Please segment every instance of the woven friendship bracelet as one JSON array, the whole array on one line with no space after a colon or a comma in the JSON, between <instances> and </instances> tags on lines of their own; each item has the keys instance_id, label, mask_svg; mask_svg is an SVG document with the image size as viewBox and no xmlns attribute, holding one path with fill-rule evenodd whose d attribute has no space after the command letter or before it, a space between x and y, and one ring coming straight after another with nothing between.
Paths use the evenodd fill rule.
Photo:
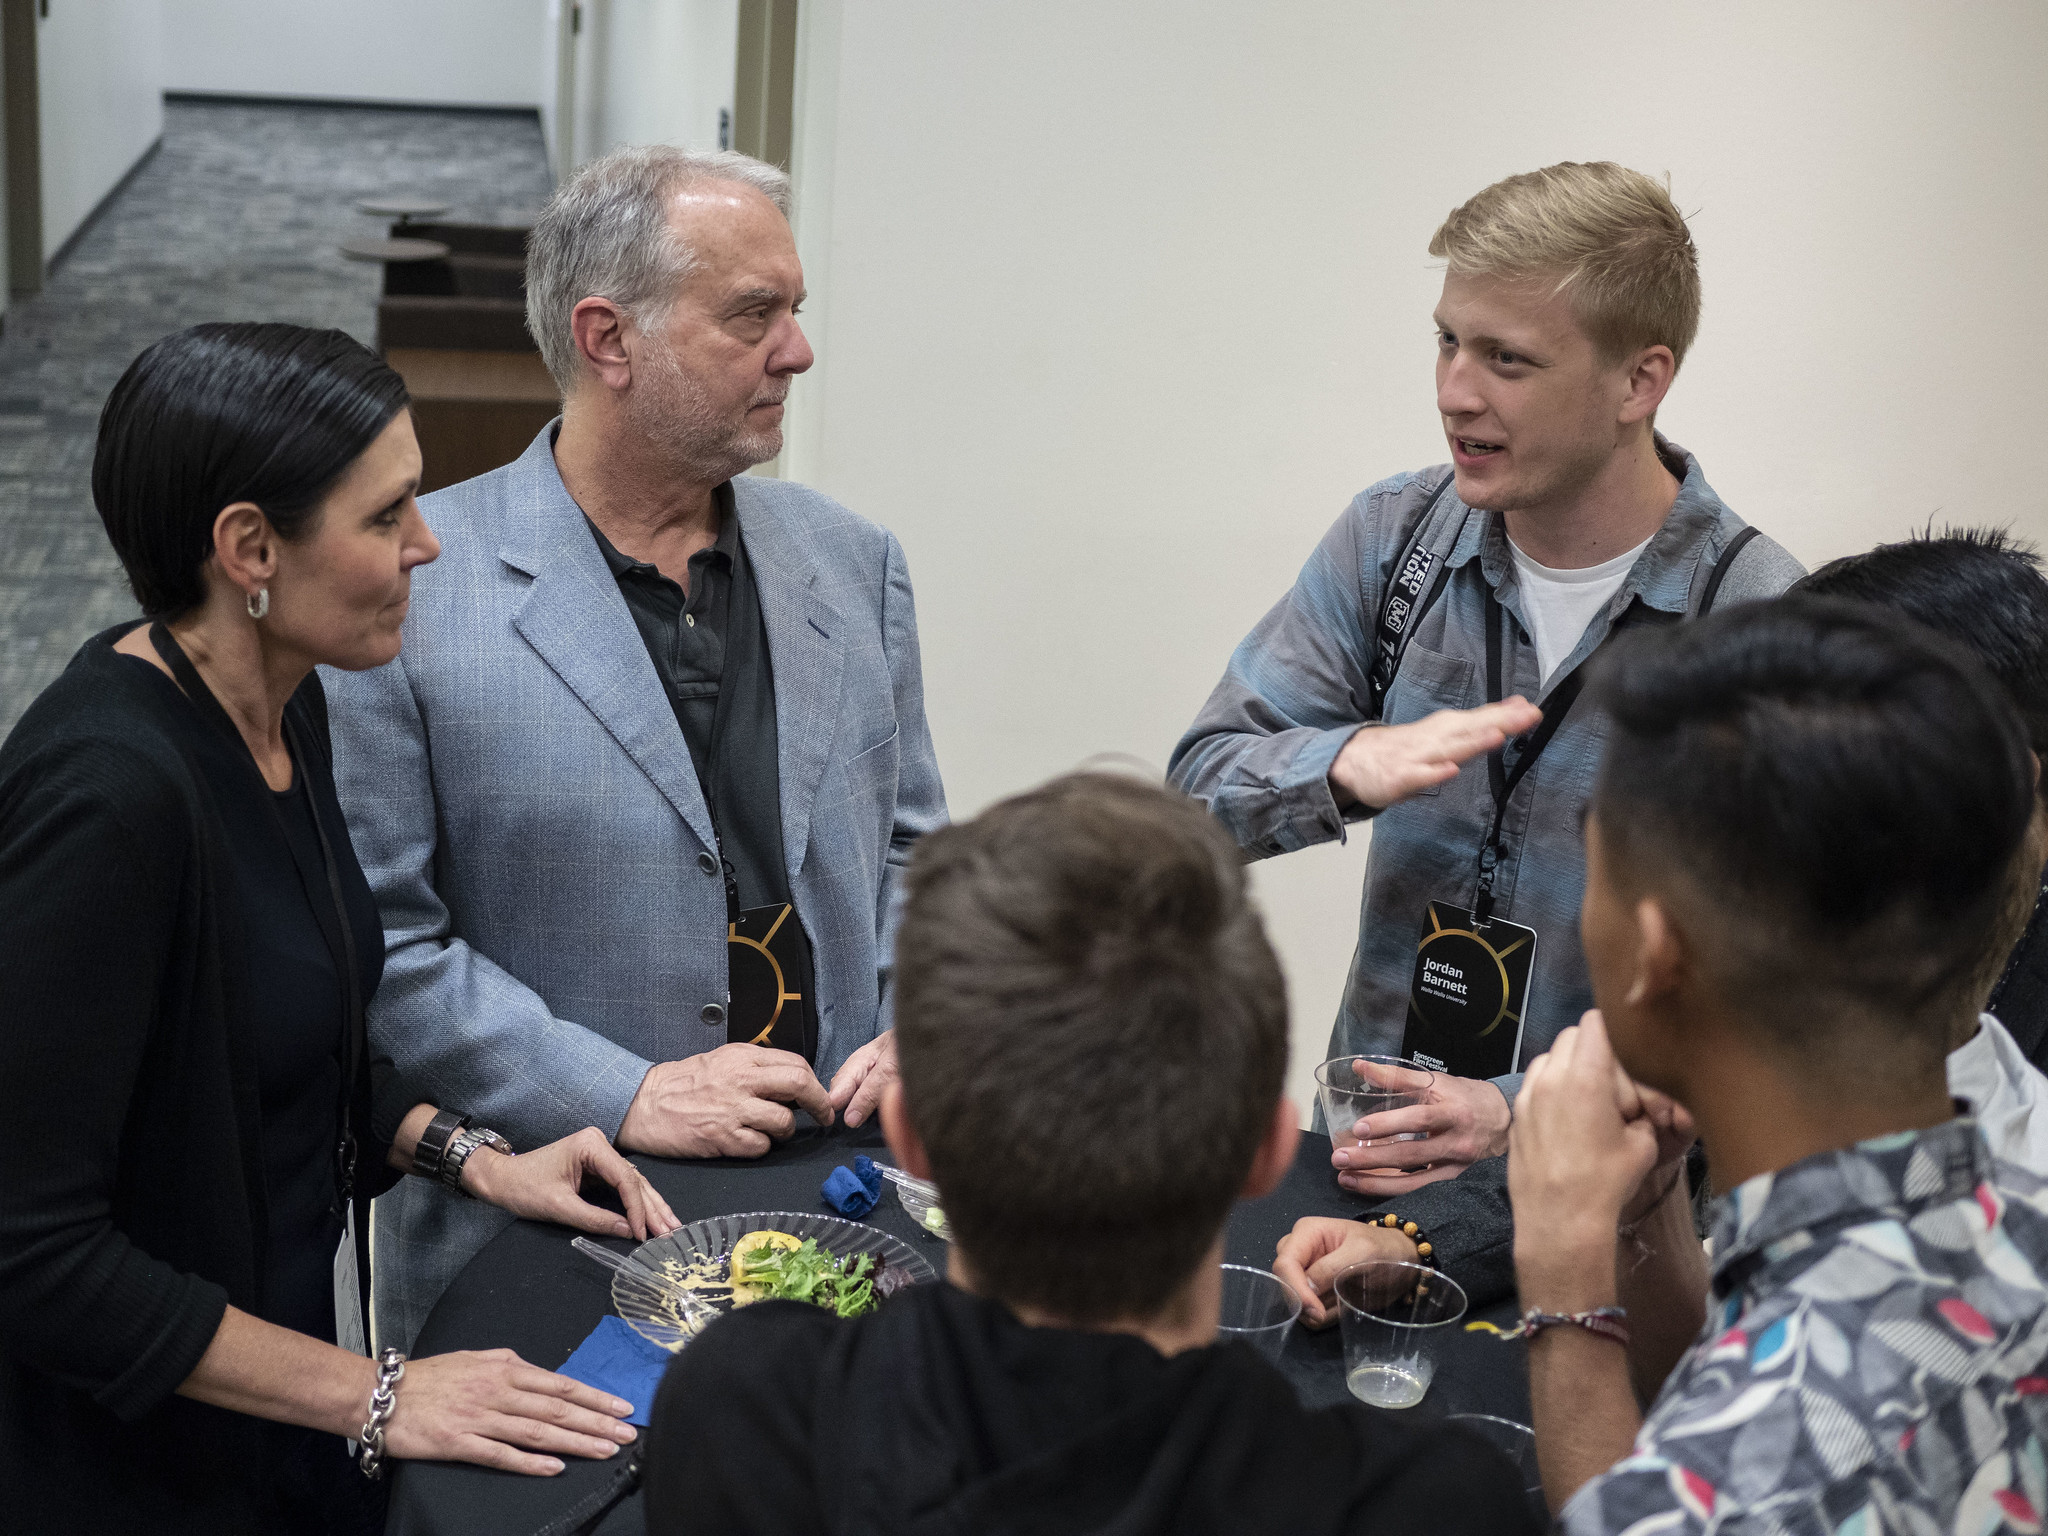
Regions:
<instances>
[{"instance_id":1,"label":"woven friendship bracelet","mask_svg":"<svg viewBox=\"0 0 2048 1536\"><path fill-rule=\"evenodd\" d=\"M1532 1309L1523 1313L1516 1327L1506 1331L1489 1322L1477 1321L1466 1324L1466 1331L1487 1331L1504 1340L1519 1338L1533 1339L1547 1329L1560 1326L1576 1327L1626 1346L1631 1338L1625 1323L1626 1310L1618 1306L1603 1306L1581 1312L1561 1314Z\"/></svg>"}]
</instances>

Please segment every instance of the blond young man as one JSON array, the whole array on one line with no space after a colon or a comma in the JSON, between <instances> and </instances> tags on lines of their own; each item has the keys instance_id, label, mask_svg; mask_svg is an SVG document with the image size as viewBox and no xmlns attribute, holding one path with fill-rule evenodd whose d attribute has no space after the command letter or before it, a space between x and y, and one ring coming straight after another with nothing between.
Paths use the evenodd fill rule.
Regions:
<instances>
[{"instance_id":1,"label":"blond young man","mask_svg":"<svg viewBox=\"0 0 2048 1536\"><path fill-rule=\"evenodd\" d=\"M1439 1063L1424 1103L1359 1122L1371 1143L1332 1154L1344 1188L1396 1206L1432 1234L1436 1256L1483 1296L1512 1284L1502 1155L1521 1068L1592 1004L1576 919L1586 872L1578 820L1598 763L1600 726L1573 706L1584 662L1615 633L1781 592L1802 570L1782 548L1750 531L1713 493L1698 462L1652 426L1697 330L1701 289L1692 237L1664 188L1641 173L1602 163L1558 165L1496 183L1450 214L1429 245L1447 268L1438 308L1437 404L1453 462L1381 481L1354 499L1311 556L1296 584L1248 636L1172 757L1172 781L1205 802L1252 858L1342 838L1350 822L1375 819L1359 941L1329 1054L1413 1055ZM1399 1233L1316 1217L1283 1243L1281 1262L1317 1316L1334 1272L1366 1252L1412 1257L1413 1243Z\"/></svg>"}]
</instances>

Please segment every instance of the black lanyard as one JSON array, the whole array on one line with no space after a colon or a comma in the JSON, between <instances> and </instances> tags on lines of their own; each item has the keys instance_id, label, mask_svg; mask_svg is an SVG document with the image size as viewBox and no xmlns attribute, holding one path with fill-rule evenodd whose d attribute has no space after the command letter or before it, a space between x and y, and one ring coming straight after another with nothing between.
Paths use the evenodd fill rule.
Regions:
<instances>
[{"instance_id":1,"label":"black lanyard","mask_svg":"<svg viewBox=\"0 0 2048 1536\"><path fill-rule=\"evenodd\" d=\"M1584 686L1586 662L1582 662L1550 691L1543 704L1543 718L1531 733L1504 745L1488 756L1489 781L1496 810L1488 836L1480 851L1473 911L1474 919L1482 924L1491 918L1495 875L1502 856L1501 838L1505 814L1514 792L1560 728ZM1485 606L1488 703L1498 703L1503 695L1502 666L1502 632L1506 617L1491 584L1485 584ZM1505 764L1506 751L1511 744L1518 750L1512 769Z\"/></svg>"},{"instance_id":2,"label":"black lanyard","mask_svg":"<svg viewBox=\"0 0 2048 1536\"><path fill-rule=\"evenodd\" d=\"M336 1146L337 1216L353 1198L357 1147L353 1126L354 1101L359 1079L359 1062L366 1048L366 1023L353 932L331 843L309 782L302 784L318 841L335 928L318 923L340 973L345 1018L340 1105L340 1136ZM188 698L206 719L241 751L253 771L256 766L241 733L164 624L151 624L149 638ZM297 772L302 778L308 771L309 755L288 710L282 720ZM262 801L277 824L278 834L289 852L293 843L266 781Z\"/></svg>"}]
</instances>

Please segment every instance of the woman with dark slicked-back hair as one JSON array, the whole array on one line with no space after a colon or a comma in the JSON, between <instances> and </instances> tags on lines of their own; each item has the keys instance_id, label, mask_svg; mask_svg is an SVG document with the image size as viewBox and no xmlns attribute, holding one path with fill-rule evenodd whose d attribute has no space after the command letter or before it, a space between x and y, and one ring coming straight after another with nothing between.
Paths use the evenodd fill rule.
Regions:
<instances>
[{"instance_id":1,"label":"woman with dark slicked-back hair","mask_svg":"<svg viewBox=\"0 0 2048 1536\"><path fill-rule=\"evenodd\" d=\"M386 1456L464 1460L541 1474L562 1470L557 1455L606 1456L633 1437L623 1402L500 1352L366 1358L367 1201L410 1171L514 1211L612 1235L644 1237L676 1225L664 1202L594 1129L522 1155L451 1107L420 1103L367 1048L363 1014L383 970L382 927L335 798L319 666L375 668L397 655L412 570L439 553L414 500L421 465L403 385L387 366L344 333L283 325L208 324L165 337L130 365L103 410L93 480L95 501L146 618L94 637L29 709L0 750L0 1496L7 1529L202 1533L374 1532L382 1526L380 1463ZM585 1174L617 1188L625 1218L580 1199Z\"/></svg>"}]
</instances>

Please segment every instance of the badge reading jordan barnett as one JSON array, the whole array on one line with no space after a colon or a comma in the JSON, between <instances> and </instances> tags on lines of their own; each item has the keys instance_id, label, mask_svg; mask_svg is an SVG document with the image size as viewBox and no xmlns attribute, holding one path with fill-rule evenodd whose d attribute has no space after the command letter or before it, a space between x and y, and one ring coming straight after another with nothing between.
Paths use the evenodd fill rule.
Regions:
<instances>
[{"instance_id":1,"label":"badge reading jordan barnett","mask_svg":"<svg viewBox=\"0 0 2048 1536\"><path fill-rule=\"evenodd\" d=\"M1537 938L1534 929L1497 919L1479 923L1468 909L1432 900L1418 949L1402 1054L1430 1068L1463 1077L1487 1079L1515 1072L1519 1063L1523 1019Z\"/></svg>"}]
</instances>

